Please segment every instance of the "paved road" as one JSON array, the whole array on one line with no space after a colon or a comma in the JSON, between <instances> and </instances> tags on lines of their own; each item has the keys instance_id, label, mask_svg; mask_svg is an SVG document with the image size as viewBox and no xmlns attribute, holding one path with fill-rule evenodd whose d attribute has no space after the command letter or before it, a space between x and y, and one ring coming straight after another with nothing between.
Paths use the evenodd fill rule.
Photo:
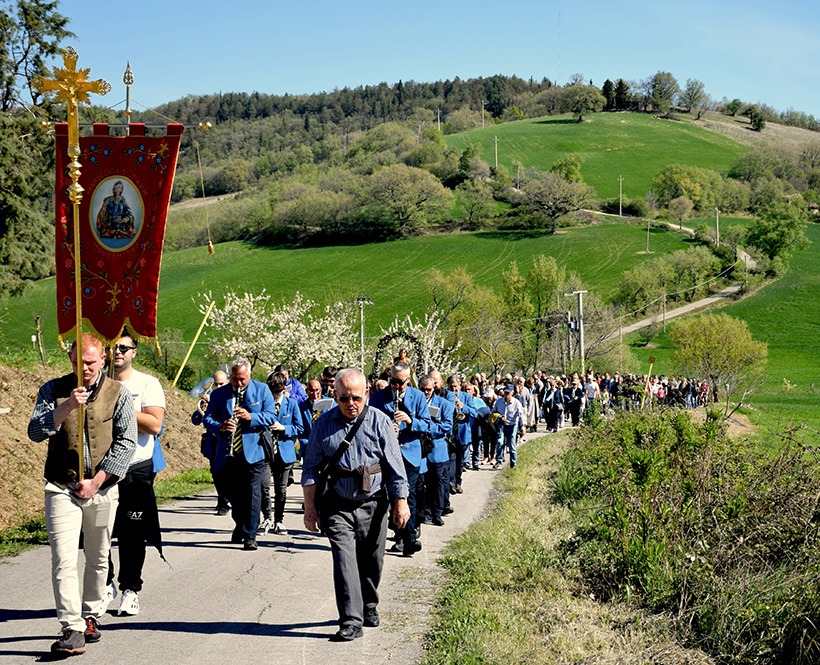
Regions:
<instances>
[{"instance_id":1,"label":"paved road","mask_svg":"<svg viewBox=\"0 0 820 665\"><path fill-rule=\"evenodd\" d=\"M290 489L285 521L289 535L260 537L258 552L246 552L230 544L231 518L213 515L214 497L206 493L161 508L167 567L152 550L148 554L144 575L145 587L140 594L142 611L137 617L106 616L101 623L103 638L80 657L84 663L126 664L165 663L201 665L260 661L275 664L388 663L409 665L419 660L439 570L436 560L447 541L485 514L496 472L484 466L480 472L465 472L464 493L451 498L455 512L442 527L425 526L422 536L423 550L410 559L387 553L381 592L382 627L365 630L364 637L346 645L328 641L337 628L330 555L326 539L305 531L300 517L301 491L296 485ZM0 562L0 665L48 660L48 650L58 631L50 580L50 550L43 547Z\"/></svg>"},{"instance_id":2,"label":"paved road","mask_svg":"<svg viewBox=\"0 0 820 665\"><path fill-rule=\"evenodd\" d=\"M671 319L701 310L732 297L740 290L741 285L730 285L714 295L693 302L671 310L667 310L665 317L667 321ZM619 334L626 334L654 324L660 324L663 320L663 313L658 313L650 317L645 318L627 326L623 326L619 332L613 333L606 339L614 338Z\"/></svg>"}]
</instances>

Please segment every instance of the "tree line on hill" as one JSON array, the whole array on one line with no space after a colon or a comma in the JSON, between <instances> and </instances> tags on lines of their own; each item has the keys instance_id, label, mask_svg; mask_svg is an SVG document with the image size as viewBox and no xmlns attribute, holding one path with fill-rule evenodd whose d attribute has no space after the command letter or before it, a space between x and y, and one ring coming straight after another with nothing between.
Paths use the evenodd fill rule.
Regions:
<instances>
[{"instance_id":1,"label":"tree line on hill","mask_svg":"<svg viewBox=\"0 0 820 665\"><path fill-rule=\"evenodd\" d=\"M181 122L213 121L214 130L185 132L172 200L181 201L204 193L237 197L213 210L212 238L216 241L240 239L279 244L311 244L382 240L413 234L435 225L445 228L557 228L560 224L577 223L567 215L592 204L595 192L581 181L579 156L568 155L544 172L532 168L513 175L482 160L478 144L459 152L448 148L443 135L501 122L571 111L582 117L591 110L622 110L668 114L675 108L690 112L712 105L700 81L689 79L682 90L670 72L659 72L643 81L607 80L600 90L575 74L566 85L504 76L419 83L412 81L344 89L308 95L268 95L256 92L189 96L158 108L163 115ZM0 292L20 292L28 281L53 274L52 223L53 152L50 138L34 129L41 118L60 119L64 111L36 93L31 84L68 35L68 19L57 12L57 0L14 0L0 8L5 40L0 45L0 142ZM758 212L770 203L801 207L816 203L820 175L813 145L799 155L757 152L740 161L726 176L682 166L676 173L660 174L647 200L627 201L627 210L642 215L661 212L677 219L715 204L725 211ZM170 217L167 248L178 249L208 242L200 211L176 212ZM83 119L102 122L118 120L114 111L92 107ZM716 106L728 113L741 113L744 106L726 100ZM156 120L149 111L132 117L133 122ZM761 106L757 110L769 118L770 110Z\"/></svg>"}]
</instances>

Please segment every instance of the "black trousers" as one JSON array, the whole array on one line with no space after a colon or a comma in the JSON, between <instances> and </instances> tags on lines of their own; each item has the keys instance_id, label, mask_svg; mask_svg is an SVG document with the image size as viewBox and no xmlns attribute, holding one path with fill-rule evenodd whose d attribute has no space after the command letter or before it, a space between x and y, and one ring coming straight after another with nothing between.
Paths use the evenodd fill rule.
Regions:
<instances>
[{"instance_id":1,"label":"black trousers","mask_svg":"<svg viewBox=\"0 0 820 665\"><path fill-rule=\"evenodd\" d=\"M426 487L426 498L425 515L434 518L440 518L442 515L442 510L447 506L447 502L449 495L449 462L436 463L427 461L428 469L425 475Z\"/></svg>"},{"instance_id":2,"label":"black trousers","mask_svg":"<svg viewBox=\"0 0 820 665\"><path fill-rule=\"evenodd\" d=\"M113 534L117 541L120 569L117 579L120 591L131 590L138 592L142 589L143 583L141 576L146 554L146 538L157 539L158 523L155 524L157 510L153 484L154 480L153 463L149 460L130 469L119 485L120 498L117 509ZM115 573L112 556L109 550L109 570L107 582L112 583ZM159 541L155 545L162 546Z\"/></svg>"},{"instance_id":3,"label":"black trousers","mask_svg":"<svg viewBox=\"0 0 820 665\"><path fill-rule=\"evenodd\" d=\"M241 536L246 540L255 540L260 521L261 499L261 483L264 469L267 465L264 460L254 463L248 463L242 454L226 458L223 470L227 484L227 495L231 505L231 515L235 523L234 536Z\"/></svg>"},{"instance_id":4,"label":"black trousers","mask_svg":"<svg viewBox=\"0 0 820 665\"><path fill-rule=\"evenodd\" d=\"M377 498L362 503L345 500L335 495L325 502L320 514L323 531L330 541L333 564L334 587L340 626L362 627L365 610L375 610L379 602L378 589L382 573L390 502L384 494L377 494Z\"/></svg>"},{"instance_id":5,"label":"black trousers","mask_svg":"<svg viewBox=\"0 0 820 665\"><path fill-rule=\"evenodd\" d=\"M271 518L271 511L270 490L272 484L274 489L274 501L273 516L274 522L282 522L283 520L289 476L294 464L290 463L285 463L277 452L273 465L266 464L262 475L261 498L261 513L266 520Z\"/></svg>"}]
</instances>

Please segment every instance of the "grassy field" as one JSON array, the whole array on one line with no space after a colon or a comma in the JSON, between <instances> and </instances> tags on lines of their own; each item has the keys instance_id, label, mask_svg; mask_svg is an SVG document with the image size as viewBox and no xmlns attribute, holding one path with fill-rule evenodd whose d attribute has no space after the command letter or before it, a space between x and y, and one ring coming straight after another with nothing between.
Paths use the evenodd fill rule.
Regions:
<instances>
[{"instance_id":1,"label":"grassy field","mask_svg":"<svg viewBox=\"0 0 820 665\"><path fill-rule=\"evenodd\" d=\"M691 125L652 117L645 114L618 113L592 114L588 122L576 123L569 114L495 125L445 137L449 146L462 149L473 143L479 143L483 146L482 159L494 165L494 137L498 137L498 161L514 178L516 170L512 163L515 158L526 168L533 166L545 170L567 153L576 153L585 157L582 174L586 183L595 187L598 198L618 197L619 187L618 176L622 174L624 196L628 198L644 197L654 176L667 165L677 163L724 171L748 148L727 138Z\"/></svg>"},{"instance_id":2,"label":"grassy field","mask_svg":"<svg viewBox=\"0 0 820 665\"><path fill-rule=\"evenodd\" d=\"M608 297L614 293L621 272L645 260L646 230L641 226L609 224L600 226L572 228L558 234L492 231L479 233L426 236L382 244L281 250L235 242L218 245L213 256L203 248L167 253L163 260L158 317L160 330L180 328L186 339L191 339L202 319L193 300L199 292L211 290L216 293L229 289L259 292L264 288L278 300L289 298L298 290L307 297L323 302L336 297L352 298L363 292L377 304L367 309L366 329L369 335L379 335L379 324L387 326L396 313L415 313L421 316L428 303L422 276L434 266L446 273L459 266L468 266L477 282L495 287L500 293L502 271L515 259L524 274L531 268L533 255L550 254L571 271L578 271L587 286ZM31 345L32 310L42 316L46 345L56 347L56 324L54 312L54 279L46 279L34 286L24 299L0 301L0 307L8 307L7 321L3 326L4 345ZM687 245L679 234L653 228L651 246L654 255L674 251Z\"/></svg>"},{"instance_id":3,"label":"grassy field","mask_svg":"<svg viewBox=\"0 0 820 665\"><path fill-rule=\"evenodd\" d=\"M720 311L746 320L754 337L768 344L769 352L767 379L763 388L751 398L751 403L754 408L749 414L755 424L776 429L802 423L820 431L820 410L818 406L818 394L813 386L820 388L820 360L816 351L820 321L820 309L817 305L820 288L820 224L808 226L807 235L812 242L809 248L796 255L786 276L765 287L751 298L725 307ZM658 357L657 372L668 374L674 372L668 360L672 351L668 334L654 338L648 348L635 348L635 353L645 360L650 355ZM794 387L784 390L786 380Z\"/></svg>"}]
</instances>

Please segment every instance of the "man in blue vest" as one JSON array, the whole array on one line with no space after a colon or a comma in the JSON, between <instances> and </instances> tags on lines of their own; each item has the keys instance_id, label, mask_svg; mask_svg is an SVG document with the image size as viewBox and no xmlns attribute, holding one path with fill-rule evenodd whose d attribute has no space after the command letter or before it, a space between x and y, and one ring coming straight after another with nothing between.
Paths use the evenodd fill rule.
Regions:
<instances>
[{"instance_id":1,"label":"man in blue vest","mask_svg":"<svg viewBox=\"0 0 820 665\"><path fill-rule=\"evenodd\" d=\"M448 393L447 399L454 407L454 428L457 427L457 433L455 450L450 457L450 475L451 491L457 494L462 493L462 474L467 463L466 458L472 439L471 429L477 414L471 395L464 391L460 390L461 380L459 374L453 374L447 378Z\"/></svg>"},{"instance_id":2,"label":"man in blue vest","mask_svg":"<svg viewBox=\"0 0 820 665\"><path fill-rule=\"evenodd\" d=\"M265 464L264 451L259 441L260 431L276 422L275 409L272 395L267 385L251 379L251 364L246 358L236 358L231 365L230 383L212 392L203 421L204 428L217 436L217 447L214 458L214 469L218 472L225 470L228 497L232 507L232 516L235 526L231 539L233 543L242 543L245 550L253 551L257 549L256 535L260 520L261 502L261 485Z\"/></svg>"},{"instance_id":3,"label":"man in blue vest","mask_svg":"<svg viewBox=\"0 0 820 665\"><path fill-rule=\"evenodd\" d=\"M401 540L394 551L402 551L403 556L409 557L422 548L416 537L417 515L417 485L422 461L420 435L425 432L429 432L431 423L426 398L421 391L408 385L411 371L410 366L402 362L396 362L391 366L389 386L375 393L371 398L370 406L381 410L391 419L398 437L410 491L408 498L410 517L406 525L399 533Z\"/></svg>"},{"instance_id":4,"label":"man in blue vest","mask_svg":"<svg viewBox=\"0 0 820 665\"><path fill-rule=\"evenodd\" d=\"M426 487L424 513L425 517L423 523L439 526L445 525L442 517L449 495L449 452L446 438L453 428L453 406L444 398L435 393L435 380L429 375L423 375L419 380L419 388L424 394L429 408L434 407L439 411L434 417L431 411L431 427L428 435L432 438L432 450L427 457L428 470L425 476Z\"/></svg>"}]
</instances>

